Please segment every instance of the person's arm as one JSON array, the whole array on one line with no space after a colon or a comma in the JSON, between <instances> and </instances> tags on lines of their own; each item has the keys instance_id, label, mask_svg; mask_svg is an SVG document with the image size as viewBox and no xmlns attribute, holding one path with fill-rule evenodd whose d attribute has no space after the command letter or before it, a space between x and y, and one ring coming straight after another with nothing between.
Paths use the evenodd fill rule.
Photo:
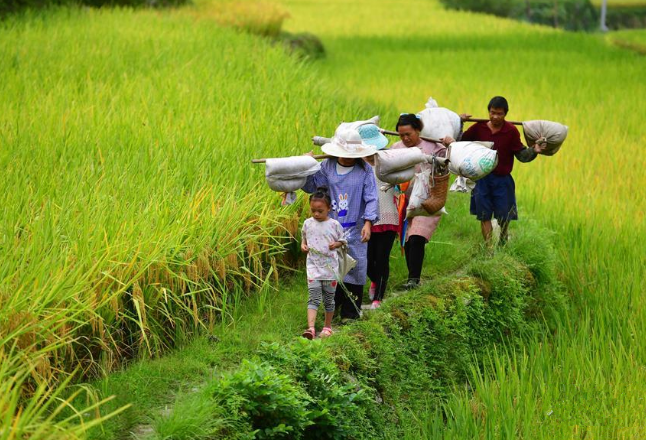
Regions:
<instances>
[{"instance_id":1,"label":"person's arm","mask_svg":"<svg viewBox=\"0 0 646 440\"><path fill-rule=\"evenodd\" d=\"M307 245L306 232L306 228L305 223L302 228L301 251L308 253L309 249Z\"/></svg>"},{"instance_id":2,"label":"person's arm","mask_svg":"<svg viewBox=\"0 0 646 440\"><path fill-rule=\"evenodd\" d=\"M345 234L343 228L337 221L334 227L335 237L335 241L329 244L329 249L332 250L337 249L347 244L347 239L345 238Z\"/></svg>"},{"instance_id":3,"label":"person's arm","mask_svg":"<svg viewBox=\"0 0 646 440\"><path fill-rule=\"evenodd\" d=\"M328 182L327 176L324 171L323 167L323 163L321 169L314 174L310 176L308 176L305 184L302 189L305 192L310 194L316 191L317 188L322 186L329 187Z\"/></svg>"},{"instance_id":4,"label":"person's arm","mask_svg":"<svg viewBox=\"0 0 646 440\"><path fill-rule=\"evenodd\" d=\"M514 154L516 158L521 162L526 163L533 161L537 156L540 153L544 150L544 143L540 142L531 147L527 147L523 145L520 139L520 134L517 132L513 139L514 145Z\"/></svg>"},{"instance_id":5,"label":"person's arm","mask_svg":"<svg viewBox=\"0 0 646 440\"><path fill-rule=\"evenodd\" d=\"M366 177L364 181L363 195L365 204L365 208L363 216L364 224L361 231L361 237L363 242L366 242L370 239L372 224L378 220L379 216L379 209L377 187L375 177L373 172L366 172Z\"/></svg>"},{"instance_id":6,"label":"person's arm","mask_svg":"<svg viewBox=\"0 0 646 440\"><path fill-rule=\"evenodd\" d=\"M533 161L537 156L537 153L535 152L533 148L531 148L523 146L521 150L514 153L515 157L521 162L526 163Z\"/></svg>"}]
</instances>

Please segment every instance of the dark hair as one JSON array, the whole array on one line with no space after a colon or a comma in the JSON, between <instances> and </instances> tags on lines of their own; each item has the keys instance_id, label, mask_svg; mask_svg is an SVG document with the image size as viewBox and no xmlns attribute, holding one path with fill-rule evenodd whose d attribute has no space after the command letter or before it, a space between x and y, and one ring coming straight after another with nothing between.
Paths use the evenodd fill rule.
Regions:
<instances>
[{"instance_id":1,"label":"dark hair","mask_svg":"<svg viewBox=\"0 0 646 440\"><path fill-rule=\"evenodd\" d=\"M364 160L361 160L364 158L355 158L355 165L365 169L366 165ZM338 164L338 157L333 157L335 158L330 158L336 161Z\"/></svg>"},{"instance_id":2,"label":"dark hair","mask_svg":"<svg viewBox=\"0 0 646 440\"><path fill-rule=\"evenodd\" d=\"M331 205L332 200L327 187L318 187L315 192L313 192L310 196L309 201L311 202L315 200L324 200L329 208Z\"/></svg>"},{"instance_id":3,"label":"dark hair","mask_svg":"<svg viewBox=\"0 0 646 440\"><path fill-rule=\"evenodd\" d=\"M508 112L509 108L507 100L504 97L500 96L494 96L490 101L488 105L488 111L489 111L493 108L500 108L504 110L505 112L505 116Z\"/></svg>"},{"instance_id":4,"label":"dark hair","mask_svg":"<svg viewBox=\"0 0 646 440\"><path fill-rule=\"evenodd\" d=\"M409 125L413 127L416 131L422 131L423 127L424 126L420 116L415 114L409 113L404 113L400 115L400 116L395 128L396 132L400 126L404 126Z\"/></svg>"}]
</instances>

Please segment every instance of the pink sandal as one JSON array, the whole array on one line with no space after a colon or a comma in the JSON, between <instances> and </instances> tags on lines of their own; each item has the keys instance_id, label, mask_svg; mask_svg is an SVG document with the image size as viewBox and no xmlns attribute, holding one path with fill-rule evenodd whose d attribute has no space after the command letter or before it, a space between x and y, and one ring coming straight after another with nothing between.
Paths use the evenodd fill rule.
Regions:
<instances>
[{"instance_id":1,"label":"pink sandal","mask_svg":"<svg viewBox=\"0 0 646 440\"><path fill-rule=\"evenodd\" d=\"M302 336L307 339L310 340L314 339L316 335L315 331L316 330L312 327L307 329L303 332Z\"/></svg>"},{"instance_id":2,"label":"pink sandal","mask_svg":"<svg viewBox=\"0 0 646 440\"><path fill-rule=\"evenodd\" d=\"M329 327L324 327L319 334L320 339L321 338L325 338L333 335L333 330Z\"/></svg>"}]
</instances>

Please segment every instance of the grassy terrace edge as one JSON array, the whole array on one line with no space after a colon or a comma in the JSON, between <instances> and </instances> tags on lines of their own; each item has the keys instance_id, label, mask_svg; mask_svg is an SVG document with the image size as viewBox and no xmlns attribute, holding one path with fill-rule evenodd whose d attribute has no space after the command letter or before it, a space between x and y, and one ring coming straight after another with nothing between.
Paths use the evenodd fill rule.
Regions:
<instances>
[{"instance_id":1,"label":"grassy terrace edge","mask_svg":"<svg viewBox=\"0 0 646 440\"><path fill-rule=\"evenodd\" d=\"M311 342L297 338L288 330L278 335L274 328L281 310L302 310L301 286L294 280L281 289L280 295L260 306L258 299L245 305L236 328L216 333L217 337L204 337L167 358L140 363L117 379L105 381L103 391L122 393L116 401L105 406L104 412L131 401L133 407L91 433L90 438L118 438L126 432L136 432L139 438L277 438L399 438L403 434L415 437L415 416L431 407L440 408L455 386L463 387L474 367L482 362L495 346L518 347L526 336L534 335L555 323L566 306L565 297L556 276L557 259L549 232L529 223L504 250L475 252L473 260L454 272L438 275L420 289L391 297L379 311L366 312L362 320L342 327L331 339ZM273 324L253 324L263 318ZM157 399L158 407L149 404Z\"/></svg>"}]
</instances>

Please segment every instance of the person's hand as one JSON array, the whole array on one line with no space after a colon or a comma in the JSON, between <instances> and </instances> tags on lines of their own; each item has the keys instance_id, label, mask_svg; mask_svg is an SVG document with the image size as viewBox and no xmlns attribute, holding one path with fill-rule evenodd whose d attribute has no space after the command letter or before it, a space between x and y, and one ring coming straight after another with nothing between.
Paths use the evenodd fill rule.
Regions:
<instances>
[{"instance_id":1,"label":"person's hand","mask_svg":"<svg viewBox=\"0 0 646 440\"><path fill-rule=\"evenodd\" d=\"M308 156L313 157L314 155L314 154L313 150L311 150L308 152L303 154L304 156Z\"/></svg>"},{"instance_id":2,"label":"person's hand","mask_svg":"<svg viewBox=\"0 0 646 440\"><path fill-rule=\"evenodd\" d=\"M339 248L343 246L343 243L339 241L336 241L329 244L329 250L334 250Z\"/></svg>"},{"instance_id":3,"label":"person's hand","mask_svg":"<svg viewBox=\"0 0 646 440\"><path fill-rule=\"evenodd\" d=\"M469 114L463 113L459 115L461 120L461 121L465 121L469 119L473 115Z\"/></svg>"},{"instance_id":4,"label":"person's hand","mask_svg":"<svg viewBox=\"0 0 646 440\"><path fill-rule=\"evenodd\" d=\"M305 242L302 242L301 245L301 250L306 253L308 253L309 249L309 248Z\"/></svg>"},{"instance_id":5,"label":"person's hand","mask_svg":"<svg viewBox=\"0 0 646 440\"><path fill-rule=\"evenodd\" d=\"M534 152L538 154L543 154L545 150L547 147L547 143L544 137L537 140L533 147Z\"/></svg>"},{"instance_id":6,"label":"person's hand","mask_svg":"<svg viewBox=\"0 0 646 440\"><path fill-rule=\"evenodd\" d=\"M370 221L366 221L361 231L361 241L364 242L368 242L370 238L371 234L371 227L372 225Z\"/></svg>"},{"instance_id":7,"label":"person's hand","mask_svg":"<svg viewBox=\"0 0 646 440\"><path fill-rule=\"evenodd\" d=\"M450 136L443 137L445 138L440 139L444 145L448 147L450 144L456 141L454 138Z\"/></svg>"}]
</instances>

